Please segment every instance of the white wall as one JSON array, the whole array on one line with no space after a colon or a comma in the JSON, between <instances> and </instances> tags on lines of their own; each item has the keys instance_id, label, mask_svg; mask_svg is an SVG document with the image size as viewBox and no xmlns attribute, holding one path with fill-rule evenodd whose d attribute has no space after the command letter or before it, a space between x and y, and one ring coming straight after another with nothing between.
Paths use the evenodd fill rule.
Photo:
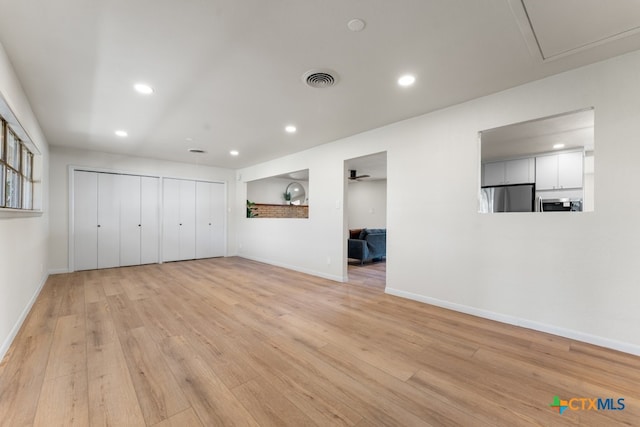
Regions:
<instances>
[{"instance_id":1,"label":"white wall","mask_svg":"<svg viewBox=\"0 0 640 427\"><path fill-rule=\"evenodd\" d=\"M69 211L69 178L68 169L69 165L106 170L144 174L165 177L208 180L213 181L223 181L227 183L228 198L234 201L236 189L235 173L231 170L190 164L135 157L123 155L118 155L59 147L51 147L50 178L51 197L50 210L51 232L48 246L50 251L49 270L52 273L68 272L69 259L68 255ZM234 236L236 231L236 215L232 212L227 212L227 229L228 236ZM228 238L227 254L232 255L236 254L235 238ZM229 201L228 206L232 207L233 203Z\"/></svg>"},{"instance_id":2,"label":"white wall","mask_svg":"<svg viewBox=\"0 0 640 427\"><path fill-rule=\"evenodd\" d=\"M42 173L44 180L42 187L42 206L44 213L39 215L25 214L0 215L0 360L2 359L39 291L46 280L48 221L48 168L49 156L47 143L41 131L24 93L2 46L0 44L0 92L30 138L42 155Z\"/></svg>"},{"instance_id":3,"label":"white wall","mask_svg":"<svg viewBox=\"0 0 640 427\"><path fill-rule=\"evenodd\" d=\"M305 199L309 199L309 187L308 182L301 180L293 180L289 178L277 178L273 177L254 181L247 183L247 199L254 203L265 204L286 204L283 196L289 184L296 182L302 185L305 190L306 195ZM306 202L302 204L307 204Z\"/></svg>"},{"instance_id":4,"label":"white wall","mask_svg":"<svg viewBox=\"0 0 640 427\"><path fill-rule=\"evenodd\" d=\"M386 180L378 180L374 181L364 181L354 182L352 181L348 183L347 207L347 226L349 229L372 228L386 228L387 221L386 208L387 186Z\"/></svg>"},{"instance_id":5,"label":"white wall","mask_svg":"<svg viewBox=\"0 0 640 427\"><path fill-rule=\"evenodd\" d=\"M310 184L315 189L310 221L255 221L239 218L240 255L340 280L346 276L346 263L342 263L345 247L346 222L342 207L344 187L343 161L356 157L387 150L388 173L387 236L387 292L631 352L640 355L640 283L640 197L636 196L640 173L640 84L640 52L636 52L361 134L239 171L243 179L255 179L304 168L310 168ZM595 147L596 151L595 212L568 215L564 213L478 215L479 158L478 131L583 108L595 106ZM244 203L246 188L239 185L236 200L238 210Z\"/></svg>"}]
</instances>

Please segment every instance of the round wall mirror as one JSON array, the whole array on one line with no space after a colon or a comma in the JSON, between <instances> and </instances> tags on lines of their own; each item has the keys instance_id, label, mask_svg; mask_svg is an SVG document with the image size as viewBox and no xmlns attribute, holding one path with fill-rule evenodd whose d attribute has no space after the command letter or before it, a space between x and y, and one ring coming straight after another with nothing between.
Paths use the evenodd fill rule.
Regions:
<instances>
[{"instance_id":1,"label":"round wall mirror","mask_svg":"<svg viewBox=\"0 0 640 427\"><path fill-rule=\"evenodd\" d=\"M304 187L300 183L296 182L292 182L287 186L285 194L289 194L290 196L289 203L295 205L300 205L304 204L306 195Z\"/></svg>"}]
</instances>

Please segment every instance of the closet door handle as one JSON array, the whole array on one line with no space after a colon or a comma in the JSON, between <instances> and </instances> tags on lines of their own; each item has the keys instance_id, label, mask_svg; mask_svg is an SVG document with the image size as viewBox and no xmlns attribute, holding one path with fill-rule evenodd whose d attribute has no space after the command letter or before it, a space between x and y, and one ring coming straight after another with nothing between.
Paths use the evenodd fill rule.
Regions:
<instances>
[{"instance_id":1,"label":"closet door handle","mask_svg":"<svg viewBox=\"0 0 640 427\"><path fill-rule=\"evenodd\" d=\"M101 226L102 225L98 224L97 227L100 228Z\"/></svg>"}]
</instances>

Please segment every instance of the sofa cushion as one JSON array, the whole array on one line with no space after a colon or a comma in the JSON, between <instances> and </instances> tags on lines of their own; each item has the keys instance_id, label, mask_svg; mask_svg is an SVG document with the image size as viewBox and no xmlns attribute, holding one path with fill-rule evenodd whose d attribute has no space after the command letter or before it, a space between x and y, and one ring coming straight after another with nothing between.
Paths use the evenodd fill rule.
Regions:
<instances>
[{"instance_id":1,"label":"sofa cushion","mask_svg":"<svg viewBox=\"0 0 640 427\"><path fill-rule=\"evenodd\" d=\"M358 239L360 238L360 234L362 231L363 230L359 228L357 229L353 229L349 230L349 238L352 239Z\"/></svg>"},{"instance_id":2,"label":"sofa cushion","mask_svg":"<svg viewBox=\"0 0 640 427\"><path fill-rule=\"evenodd\" d=\"M361 230L360 234L357 238L361 240L365 240L367 235L372 234L386 234L386 229L371 229L365 228Z\"/></svg>"},{"instance_id":3,"label":"sofa cushion","mask_svg":"<svg viewBox=\"0 0 640 427\"><path fill-rule=\"evenodd\" d=\"M364 240L367 234L368 234L368 230L365 228L363 228L360 233L358 237L357 238L361 240Z\"/></svg>"},{"instance_id":4,"label":"sofa cushion","mask_svg":"<svg viewBox=\"0 0 640 427\"><path fill-rule=\"evenodd\" d=\"M367 234L386 234L386 229L367 229Z\"/></svg>"}]
</instances>

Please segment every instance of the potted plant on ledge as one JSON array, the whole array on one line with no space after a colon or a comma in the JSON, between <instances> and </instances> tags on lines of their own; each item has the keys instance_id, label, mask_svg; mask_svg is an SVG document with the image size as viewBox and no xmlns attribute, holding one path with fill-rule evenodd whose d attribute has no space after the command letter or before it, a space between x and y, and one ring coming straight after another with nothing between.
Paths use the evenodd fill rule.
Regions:
<instances>
[{"instance_id":1,"label":"potted plant on ledge","mask_svg":"<svg viewBox=\"0 0 640 427\"><path fill-rule=\"evenodd\" d=\"M255 211L256 207L254 206L256 205L255 203L248 200L246 202L246 217L249 218L253 218L258 216L258 215Z\"/></svg>"},{"instance_id":2,"label":"potted plant on ledge","mask_svg":"<svg viewBox=\"0 0 640 427\"><path fill-rule=\"evenodd\" d=\"M291 203L291 193L289 192L284 192L283 195L284 200L286 205L290 205Z\"/></svg>"}]
</instances>

